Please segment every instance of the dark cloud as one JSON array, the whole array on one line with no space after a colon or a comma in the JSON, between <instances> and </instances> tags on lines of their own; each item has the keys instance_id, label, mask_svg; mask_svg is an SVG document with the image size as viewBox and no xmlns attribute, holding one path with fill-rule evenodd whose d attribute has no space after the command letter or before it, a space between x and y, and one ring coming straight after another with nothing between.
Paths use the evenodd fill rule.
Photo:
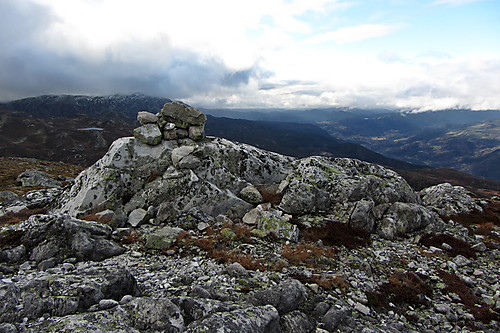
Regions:
<instances>
[{"instance_id":1,"label":"dark cloud","mask_svg":"<svg viewBox=\"0 0 500 333\"><path fill-rule=\"evenodd\" d=\"M0 4L0 40L2 47L0 54L0 100L4 101L31 95L68 93L73 94L104 94L142 92L148 94L178 99L186 98L195 94L206 93L218 87L235 88L247 84L252 76L259 76L261 72L258 68L249 68L238 71L230 70L220 59L203 57L191 51L177 50L167 46L158 52L149 42L141 42L115 45L99 54L86 54L87 50L70 48L63 44L59 49L53 49L44 45L42 32L47 30L53 17L48 9L28 1L2 0Z\"/></svg>"}]
</instances>

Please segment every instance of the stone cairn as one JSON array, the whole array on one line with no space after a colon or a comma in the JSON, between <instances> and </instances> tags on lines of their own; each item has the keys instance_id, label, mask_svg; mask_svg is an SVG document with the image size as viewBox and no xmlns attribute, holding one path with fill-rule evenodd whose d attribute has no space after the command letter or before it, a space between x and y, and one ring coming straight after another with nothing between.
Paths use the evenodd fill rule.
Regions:
<instances>
[{"instance_id":1,"label":"stone cairn","mask_svg":"<svg viewBox=\"0 0 500 333\"><path fill-rule=\"evenodd\" d=\"M173 140L189 138L195 141L200 141L204 139L205 135L204 129L207 118L204 114L197 109L178 102L171 102L165 104L160 113L155 114L145 111L140 111L137 116L138 121L143 125L134 130L134 137L146 144L151 145L157 145L163 140Z\"/></svg>"}]
</instances>

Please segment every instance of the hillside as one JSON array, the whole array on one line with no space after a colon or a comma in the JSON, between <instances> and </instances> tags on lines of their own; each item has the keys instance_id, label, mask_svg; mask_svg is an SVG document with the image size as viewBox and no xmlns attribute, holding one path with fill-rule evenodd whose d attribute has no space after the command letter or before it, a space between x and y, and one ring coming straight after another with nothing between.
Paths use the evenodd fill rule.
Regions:
<instances>
[{"instance_id":1,"label":"hillside","mask_svg":"<svg viewBox=\"0 0 500 333\"><path fill-rule=\"evenodd\" d=\"M289 157L230 140L202 135L206 117L196 109L179 103L167 103L159 114L141 113L138 118L142 125L134 130L134 136L116 139L102 158L81 173L66 188L59 183L18 196L9 192L0 192L0 330L10 332L44 332L85 330L112 332L260 332L264 333L367 332L496 331L500 317L500 297L498 287L500 267L500 202L496 199L477 199L463 188L444 183L415 192L401 176L388 168L354 159L318 156L301 158ZM56 165L17 159L31 168L47 168L46 178L55 177ZM59 163L60 171L69 174L75 169Z\"/></svg>"}]
</instances>

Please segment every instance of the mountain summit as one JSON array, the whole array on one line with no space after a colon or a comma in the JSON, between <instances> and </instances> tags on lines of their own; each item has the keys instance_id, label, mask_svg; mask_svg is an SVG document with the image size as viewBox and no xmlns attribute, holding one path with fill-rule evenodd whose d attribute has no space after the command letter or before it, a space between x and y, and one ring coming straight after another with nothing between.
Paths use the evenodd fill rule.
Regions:
<instances>
[{"instance_id":1,"label":"mountain summit","mask_svg":"<svg viewBox=\"0 0 500 333\"><path fill-rule=\"evenodd\" d=\"M196 109L181 103L167 102L159 113L138 112L140 126L134 130L134 136L117 139L102 158L85 170L66 188L57 187L32 191L20 197L11 192L0 192L0 332L44 332L84 330L99 332L238 332L250 333L345 332L459 331L466 327L494 333L500 319L500 246L499 229L500 203L497 199L478 200L461 187L443 184L416 192L395 172L378 165L347 158L310 157L294 158L204 134L205 116ZM23 178L40 173L24 172Z\"/></svg>"}]
</instances>

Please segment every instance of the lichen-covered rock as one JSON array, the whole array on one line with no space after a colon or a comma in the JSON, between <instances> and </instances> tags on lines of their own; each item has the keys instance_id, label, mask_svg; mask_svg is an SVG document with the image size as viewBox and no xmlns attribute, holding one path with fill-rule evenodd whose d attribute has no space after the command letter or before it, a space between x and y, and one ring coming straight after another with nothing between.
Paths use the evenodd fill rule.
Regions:
<instances>
[{"instance_id":1,"label":"lichen-covered rock","mask_svg":"<svg viewBox=\"0 0 500 333\"><path fill-rule=\"evenodd\" d=\"M170 300L162 298L158 299L154 299L147 297L141 297L133 300L124 307L131 317L132 326L142 331L180 332L184 330L184 321L180 309L174 304Z\"/></svg>"},{"instance_id":2,"label":"lichen-covered rock","mask_svg":"<svg viewBox=\"0 0 500 333\"><path fill-rule=\"evenodd\" d=\"M173 102L165 104L161 111L161 116L169 122L174 123L177 127L181 128L185 128L190 125L199 126L204 125L207 119L205 115L195 108L182 103L176 102Z\"/></svg>"},{"instance_id":3,"label":"lichen-covered rock","mask_svg":"<svg viewBox=\"0 0 500 333\"><path fill-rule=\"evenodd\" d=\"M197 144L190 140L186 146L174 141L163 141L157 146L147 145L133 138L122 138L114 142L105 156L77 177L74 185L66 196L62 198L60 211L74 215L83 215L99 207L108 208L128 214L135 209L152 206L158 208L162 203L169 202L167 218L171 219L194 208L214 217L220 214L241 217L254 206L238 197L241 190L250 184L261 184L278 183L286 176L291 158L263 151L247 145L239 144L222 139L208 139Z\"/></svg>"},{"instance_id":4,"label":"lichen-covered rock","mask_svg":"<svg viewBox=\"0 0 500 333\"><path fill-rule=\"evenodd\" d=\"M214 333L223 332L227 333L231 332L252 333L277 333L281 332L279 321L279 315L277 310L271 305L250 307L244 309L240 309L228 312L215 313L202 320L195 322L187 328L186 332L201 332Z\"/></svg>"},{"instance_id":5,"label":"lichen-covered rock","mask_svg":"<svg viewBox=\"0 0 500 333\"><path fill-rule=\"evenodd\" d=\"M382 219L378 224L377 233L387 239L393 239L397 236L406 234L423 228L431 224L435 224L439 218L435 213L420 205L416 204L397 202L390 206L390 207L384 215Z\"/></svg>"},{"instance_id":6,"label":"lichen-covered rock","mask_svg":"<svg viewBox=\"0 0 500 333\"><path fill-rule=\"evenodd\" d=\"M263 198L261 194L255 186L250 185L245 187L240 191L240 197L244 200L252 204L258 204L262 203L263 199Z\"/></svg>"},{"instance_id":7,"label":"lichen-covered rock","mask_svg":"<svg viewBox=\"0 0 500 333\"><path fill-rule=\"evenodd\" d=\"M95 222L78 220L65 216L53 216L33 215L27 220L16 226L16 229L23 230L23 235L21 241L27 248L32 249L30 257L38 263L50 258L54 258L56 263L60 262L66 258L75 257L79 260L94 260L99 261L109 257L123 253L125 249L114 242L110 239L112 230L109 226Z\"/></svg>"},{"instance_id":8,"label":"lichen-covered rock","mask_svg":"<svg viewBox=\"0 0 500 333\"><path fill-rule=\"evenodd\" d=\"M139 127L134 130L134 137L138 139L142 142L149 145L156 145L160 143L162 139L162 134L156 123L148 123Z\"/></svg>"},{"instance_id":9,"label":"lichen-covered rock","mask_svg":"<svg viewBox=\"0 0 500 333\"><path fill-rule=\"evenodd\" d=\"M292 279L292 280L283 281L279 284L268 289L258 291L250 295L249 296L249 301L255 305L264 305L268 304L274 306L280 314L285 314L299 308L307 299L307 291L303 284L300 281Z\"/></svg>"},{"instance_id":10,"label":"lichen-covered rock","mask_svg":"<svg viewBox=\"0 0 500 333\"><path fill-rule=\"evenodd\" d=\"M147 249L161 250L170 248L176 241L178 234L185 230L180 228L172 227L164 227L157 230L153 233L147 237L146 246Z\"/></svg>"},{"instance_id":11,"label":"lichen-covered rock","mask_svg":"<svg viewBox=\"0 0 500 333\"><path fill-rule=\"evenodd\" d=\"M443 183L419 191L422 198L423 204L433 209L442 215L447 216L457 215L464 213L468 213L474 210L482 211L482 208L475 199L471 197L471 193L461 186L453 186L448 183Z\"/></svg>"},{"instance_id":12,"label":"lichen-covered rock","mask_svg":"<svg viewBox=\"0 0 500 333\"><path fill-rule=\"evenodd\" d=\"M22 186L28 186L33 187L38 186L57 187L61 187L62 183L58 181L53 179L51 175L41 171L33 169L29 169L21 173L17 178L17 182L21 182Z\"/></svg>"},{"instance_id":13,"label":"lichen-covered rock","mask_svg":"<svg viewBox=\"0 0 500 333\"><path fill-rule=\"evenodd\" d=\"M157 123L158 119L158 116L152 113L145 111L139 111L137 115L137 119L142 125L152 123Z\"/></svg>"},{"instance_id":14,"label":"lichen-covered rock","mask_svg":"<svg viewBox=\"0 0 500 333\"><path fill-rule=\"evenodd\" d=\"M302 214L324 212L330 209L332 205L339 203L354 202L364 199L373 201L375 205L398 202L420 203L420 199L403 178L393 171L378 165L347 158L328 158L315 156L294 161L292 171L281 186L283 195L281 202L279 206L283 211L293 214Z\"/></svg>"},{"instance_id":15,"label":"lichen-covered rock","mask_svg":"<svg viewBox=\"0 0 500 333\"><path fill-rule=\"evenodd\" d=\"M22 279L15 283L0 286L0 322L19 322L25 317L29 319L37 319L46 314L54 316L67 316L89 308L104 299L120 300L125 295L134 295L138 294L137 282L127 269L118 269L112 270L104 268L81 269L78 273L54 274L43 272L38 273L36 278Z\"/></svg>"}]
</instances>

